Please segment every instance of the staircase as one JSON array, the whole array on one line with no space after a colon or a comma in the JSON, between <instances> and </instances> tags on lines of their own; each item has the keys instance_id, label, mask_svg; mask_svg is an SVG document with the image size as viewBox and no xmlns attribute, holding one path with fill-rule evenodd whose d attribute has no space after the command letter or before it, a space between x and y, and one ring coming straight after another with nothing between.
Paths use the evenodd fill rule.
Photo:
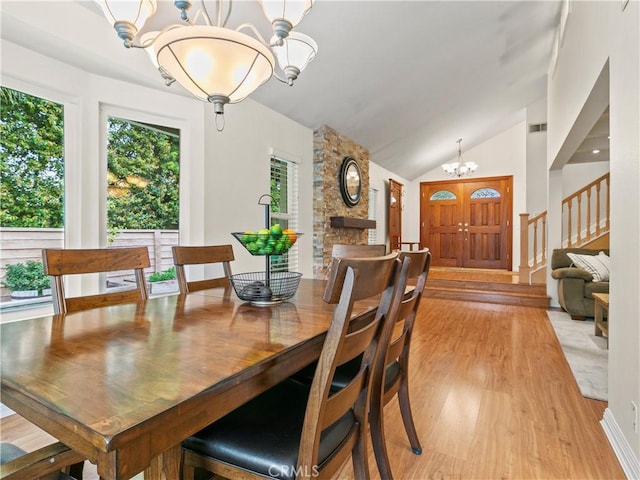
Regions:
<instances>
[{"instance_id":1,"label":"staircase","mask_svg":"<svg viewBox=\"0 0 640 480\"><path fill-rule=\"evenodd\" d=\"M550 305L550 299L546 292L546 285L531 285L514 283L514 276L513 272L500 271L457 269L442 267L432 267L425 287L425 295L429 298L479 302L508 305L524 306L547 309Z\"/></svg>"},{"instance_id":2,"label":"staircase","mask_svg":"<svg viewBox=\"0 0 640 480\"><path fill-rule=\"evenodd\" d=\"M609 198L610 175L607 173L562 200L562 247L608 248L609 242L610 218ZM528 213L520 214L520 252L519 283L524 284L544 283L546 278L546 265L548 257L546 231L547 211L530 218Z\"/></svg>"}]
</instances>

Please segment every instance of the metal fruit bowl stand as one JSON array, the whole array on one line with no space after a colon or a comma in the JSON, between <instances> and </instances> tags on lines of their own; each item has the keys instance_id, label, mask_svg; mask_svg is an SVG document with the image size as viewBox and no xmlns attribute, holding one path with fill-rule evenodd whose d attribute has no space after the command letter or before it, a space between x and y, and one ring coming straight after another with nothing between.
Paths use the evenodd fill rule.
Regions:
<instances>
[{"instance_id":1,"label":"metal fruit bowl stand","mask_svg":"<svg viewBox=\"0 0 640 480\"><path fill-rule=\"evenodd\" d=\"M270 213L271 195L262 195L257 203L265 206L265 227L257 232L250 231L244 232L231 232L234 237L252 256L265 256L265 271L233 274L230 278L231 283L238 297L257 306L265 306L277 304L289 299L296 293L302 274L297 272L271 272L271 257L284 254L291 248L302 234L297 232L283 232L276 229L270 228ZM263 203L264 197L268 197L268 201Z\"/></svg>"}]
</instances>

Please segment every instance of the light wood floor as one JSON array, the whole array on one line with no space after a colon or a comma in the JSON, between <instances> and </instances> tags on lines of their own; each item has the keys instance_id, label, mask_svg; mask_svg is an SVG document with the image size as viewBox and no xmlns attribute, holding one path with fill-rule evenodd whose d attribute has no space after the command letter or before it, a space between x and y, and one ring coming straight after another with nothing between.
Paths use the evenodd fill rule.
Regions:
<instances>
[{"instance_id":1,"label":"light wood floor","mask_svg":"<svg viewBox=\"0 0 640 480\"><path fill-rule=\"evenodd\" d=\"M625 479L599 423L607 403L582 398L543 309L424 298L413 338L411 369L411 391L414 414L423 449L422 456L413 455L403 431L396 400L386 406L385 417L389 452L396 479ZM48 441L47 436L28 428L23 420L8 417L1 421L3 441L12 441L27 448L34 448ZM347 463L337 478L353 479L351 465ZM90 464L85 470L85 478L96 479L95 468ZM369 461L373 479L379 478L372 456Z\"/></svg>"}]
</instances>

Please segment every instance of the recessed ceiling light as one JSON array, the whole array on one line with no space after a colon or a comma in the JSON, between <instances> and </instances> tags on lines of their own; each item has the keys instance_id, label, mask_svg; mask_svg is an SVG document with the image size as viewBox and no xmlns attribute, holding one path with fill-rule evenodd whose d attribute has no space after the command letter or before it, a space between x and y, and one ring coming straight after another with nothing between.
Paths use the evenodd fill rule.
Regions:
<instances>
[{"instance_id":1,"label":"recessed ceiling light","mask_svg":"<svg viewBox=\"0 0 640 480\"><path fill-rule=\"evenodd\" d=\"M600 153L600 150L599 149L595 149L591 152L594 154L596 154Z\"/></svg>"}]
</instances>

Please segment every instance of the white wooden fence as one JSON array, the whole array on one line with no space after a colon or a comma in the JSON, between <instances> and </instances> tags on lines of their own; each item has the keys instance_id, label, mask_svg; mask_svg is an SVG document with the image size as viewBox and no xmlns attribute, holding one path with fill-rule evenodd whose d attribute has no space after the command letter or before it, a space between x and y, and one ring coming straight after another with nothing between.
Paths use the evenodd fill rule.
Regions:
<instances>
[{"instance_id":1,"label":"white wooden fence","mask_svg":"<svg viewBox=\"0 0 640 480\"><path fill-rule=\"evenodd\" d=\"M0 282L4 281L6 265L33 260L42 261L41 251L44 248L62 248L64 244L64 230L51 228L19 228L1 227L0 232ZM179 237L178 230L120 230L109 246L115 247L136 246L147 246L152 266L147 270L147 274L164 270L173 266L171 247L179 244ZM4 298L9 296L8 290L3 286L0 295Z\"/></svg>"}]
</instances>

